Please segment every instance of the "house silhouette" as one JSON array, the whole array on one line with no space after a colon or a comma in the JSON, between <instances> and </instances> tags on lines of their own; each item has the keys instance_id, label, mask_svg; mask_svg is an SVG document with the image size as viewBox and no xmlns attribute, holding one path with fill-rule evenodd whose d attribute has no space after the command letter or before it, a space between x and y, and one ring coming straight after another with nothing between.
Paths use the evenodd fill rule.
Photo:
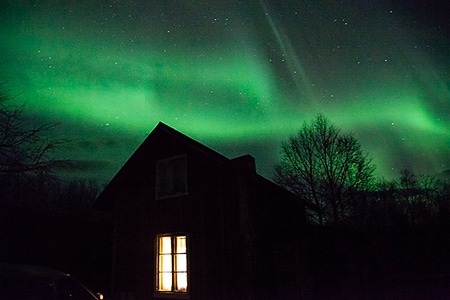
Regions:
<instances>
[{"instance_id":1,"label":"house silhouette","mask_svg":"<svg viewBox=\"0 0 450 300\"><path fill-rule=\"evenodd\" d=\"M112 293L113 299L299 299L301 292L300 284L305 275L302 270L304 246L301 237L301 231L305 224L305 209L303 203L294 195L272 182L257 174L254 157L246 155L230 159L160 122L111 181L96 201L97 208L112 212L114 219Z\"/></svg>"}]
</instances>

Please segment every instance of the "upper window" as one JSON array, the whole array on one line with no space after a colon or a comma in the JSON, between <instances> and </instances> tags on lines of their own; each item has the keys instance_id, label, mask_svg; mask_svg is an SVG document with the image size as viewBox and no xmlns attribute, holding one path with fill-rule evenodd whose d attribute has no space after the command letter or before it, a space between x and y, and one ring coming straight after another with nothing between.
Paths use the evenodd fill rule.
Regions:
<instances>
[{"instance_id":1,"label":"upper window","mask_svg":"<svg viewBox=\"0 0 450 300\"><path fill-rule=\"evenodd\" d=\"M182 156L172 157L172 158L161 160L157 162L156 191L156 198L159 199L163 198L179 196L187 194L187 177L186 156L184 155Z\"/></svg>"},{"instance_id":2,"label":"upper window","mask_svg":"<svg viewBox=\"0 0 450 300\"><path fill-rule=\"evenodd\" d=\"M156 288L157 292L168 292L184 294L188 293L188 270L187 247L187 235L167 234L169 235L157 235L157 265Z\"/></svg>"}]
</instances>

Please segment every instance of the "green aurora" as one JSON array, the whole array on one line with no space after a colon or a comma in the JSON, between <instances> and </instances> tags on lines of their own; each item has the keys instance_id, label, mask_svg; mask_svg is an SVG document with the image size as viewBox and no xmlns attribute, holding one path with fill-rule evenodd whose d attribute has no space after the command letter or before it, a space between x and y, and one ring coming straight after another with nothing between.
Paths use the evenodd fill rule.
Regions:
<instances>
[{"instance_id":1,"label":"green aurora","mask_svg":"<svg viewBox=\"0 0 450 300\"><path fill-rule=\"evenodd\" d=\"M240 1L209 4L191 1L105 1L81 5L75 1L49 1L8 1L0 5L1 62L0 71L7 88L19 95L18 100L27 101L27 110L39 120L60 122L55 134L74 140L61 155L84 162L86 168L77 171L80 176L109 180L157 123L161 121L230 157L246 153L256 156L259 172L270 178L273 166L276 162L280 143L318 113L322 113L345 132L353 133L373 159L379 174L388 177L397 176L400 169L409 168L417 172L437 174L450 168L450 53L448 29L435 23L414 23L418 16L401 7L363 2L330 5L328 1L292 1L272 6L261 1L250 5Z\"/></svg>"}]
</instances>

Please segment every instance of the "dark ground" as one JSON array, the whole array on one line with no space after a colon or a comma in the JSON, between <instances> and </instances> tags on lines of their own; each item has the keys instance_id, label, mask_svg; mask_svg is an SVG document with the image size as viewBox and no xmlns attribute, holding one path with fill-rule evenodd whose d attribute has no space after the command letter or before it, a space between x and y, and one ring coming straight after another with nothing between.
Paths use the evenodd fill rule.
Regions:
<instances>
[{"instance_id":1,"label":"dark ground","mask_svg":"<svg viewBox=\"0 0 450 300\"><path fill-rule=\"evenodd\" d=\"M448 225L401 228L388 228L372 230L338 229L309 226L304 231L305 258L303 257L305 280L301 283L304 297L308 299L450 299L450 230ZM70 273L95 291L108 295L111 289L112 241L112 223L111 216L103 214L86 219L51 216L21 207L3 206L0 211L0 261L25 263L49 266Z\"/></svg>"},{"instance_id":2,"label":"dark ground","mask_svg":"<svg viewBox=\"0 0 450 300\"><path fill-rule=\"evenodd\" d=\"M306 246L308 258L305 263L307 271L306 293L314 295L312 299L450 299L450 230L448 226L428 226L404 228L386 228L374 230L357 230L310 227L306 230Z\"/></svg>"}]
</instances>

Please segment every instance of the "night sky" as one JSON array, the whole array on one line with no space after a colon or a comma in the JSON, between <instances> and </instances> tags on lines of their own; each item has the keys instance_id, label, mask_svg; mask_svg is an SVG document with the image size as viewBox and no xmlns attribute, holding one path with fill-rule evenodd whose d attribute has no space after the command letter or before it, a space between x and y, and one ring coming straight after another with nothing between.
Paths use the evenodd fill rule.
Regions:
<instances>
[{"instance_id":1,"label":"night sky","mask_svg":"<svg viewBox=\"0 0 450 300\"><path fill-rule=\"evenodd\" d=\"M377 167L377 175L389 178L398 177L400 170L406 168L425 174L437 174L450 168L450 1L395 1L333 1L329 0L305 1L169 1L27 1L7 0L0 3L0 80L21 101L27 101L27 110L36 121L60 122L53 135L72 140L61 151L61 156L79 161L80 168L75 174L108 182L160 120L230 158L247 153L255 156L259 173L269 178L277 161L281 143L321 112L344 132L354 134Z\"/></svg>"}]
</instances>

